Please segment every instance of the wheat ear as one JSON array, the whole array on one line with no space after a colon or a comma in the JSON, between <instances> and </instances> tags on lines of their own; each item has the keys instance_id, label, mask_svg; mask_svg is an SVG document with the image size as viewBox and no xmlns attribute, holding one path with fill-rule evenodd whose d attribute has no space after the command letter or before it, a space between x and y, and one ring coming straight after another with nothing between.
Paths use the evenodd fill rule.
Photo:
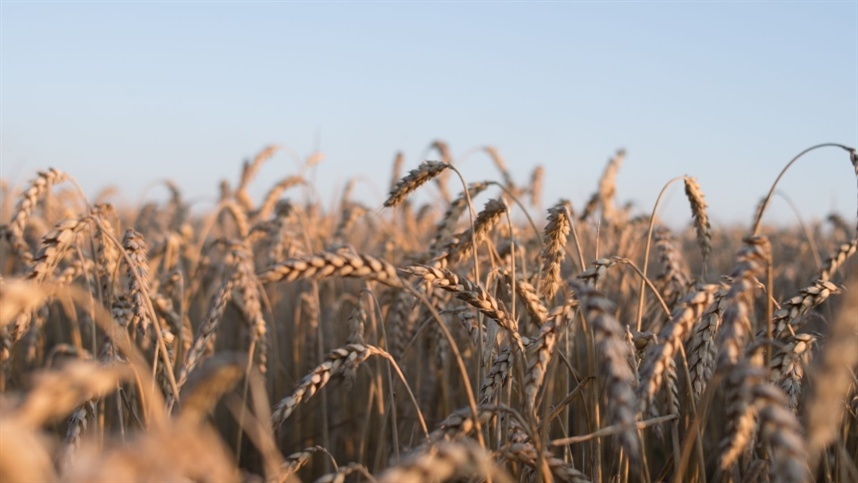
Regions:
<instances>
[{"instance_id":1,"label":"wheat ear","mask_svg":"<svg viewBox=\"0 0 858 483\"><path fill-rule=\"evenodd\" d=\"M561 200L548 210L547 224L544 229L543 246L540 256L542 261L542 274L539 287L539 293L543 300L550 301L555 295L561 284L561 265L565 257L565 246L571 227L570 221L567 217L567 210L571 208L571 203L566 200Z\"/></svg>"},{"instance_id":2,"label":"wheat ear","mask_svg":"<svg viewBox=\"0 0 858 483\"><path fill-rule=\"evenodd\" d=\"M303 279L321 279L331 277L351 277L364 278L377 281L393 287L400 287L400 280L393 265L380 259L364 254L353 254L342 251L337 253L325 252L293 258L270 266L258 275L259 281L263 283L270 283L283 281L290 282Z\"/></svg>"},{"instance_id":3,"label":"wheat ear","mask_svg":"<svg viewBox=\"0 0 858 483\"><path fill-rule=\"evenodd\" d=\"M388 199L384 203L384 207L391 207L399 204L411 193L431 179L437 176L450 166L448 163L436 161L424 161L417 169L409 171L409 174L402 178L390 192Z\"/></svg>"},{"instance_id":4,"label":"wheat ear","mask_svg":"<svg viewBox=\"0 0 858 483\"><path fill-rule=\"evenodd\" d=\"M701 317L705 309L712 304L715 298L715 293L720 287L712 283L701 287L681 300L672 313L670 321L664 326L659 335L659 343L651 345L644 360L644 365L641 371L641 383L638 387L638 396L641 410L645 415L649 405L653 403L655 396L663 381L663 376L668 364L677 353L680 346L691 331L694 325Z\"/></svg>"},{"instance_id":5,"label":"wheat ear","mask_svg":"<svg viewBox=\"0 0 858 483\"><path fill-rule=\"evenodd\" d=\"M404 269L406 272L419 277L424 281L444 290L453 293L456 297L474 307L485 315L493 319L503 328L507 330L519 349L523 352L524 345L518 330L517 322L506 309L502 302L498 300L477 284L472 283L468 279L448 270L422 265L416 265Z\"/></svg>"},{"instance_id":6,"label":"wheat ear","mask_svg":"<svg viewBox=\"0 0 858 483\"><path fill-rule=\"evenodd\" d=\"M698 244L700 248L703 259L704 268L705 267L711 253L711 245L712 233L707 211L707 204L696 178L684 176L685 193L691 207Z\"/></svg>"}]
</instances>

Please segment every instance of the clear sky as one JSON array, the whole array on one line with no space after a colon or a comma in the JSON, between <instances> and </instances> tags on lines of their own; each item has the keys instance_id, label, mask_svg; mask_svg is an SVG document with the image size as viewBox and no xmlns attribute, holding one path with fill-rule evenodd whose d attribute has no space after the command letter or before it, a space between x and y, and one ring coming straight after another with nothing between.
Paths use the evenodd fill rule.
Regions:
<instances>
[{"instance_id":1,"label":"clear sky","mask_svg":"<svg viewBox=\"0 0 858 483\"><path fill-rule=\"evenodd\" d=\"M327 156L314 175L326 200L353 175L363 179L355 193L375 208L382 204L395 151L403 150L408 168L417 167L433 139L446 140L457 158L480 145L495 145L523 184L536 163L546 166L545 204L565 196L580 208L594 189L606 160L619 147L629 152L618 178L618 196L648 212L664 182L685 173L698 177L717 223L749 222L758 199L765 194L781 167L800 150L822 141L858 145L858 2L686 2L446 3L386 2L365 3L205 2L2 2L0 9L0 152L3 178L20 185L41 168L53 166L71 173L91 196L111 183L132 203L157 179L172 178L194 200L214 200L220 178L238 179L241 161L274 142L306 157L318 145ZM856 212L856 182L846 154L825 149L800 162L780 187L808 219L836 210L853 220ZM291 157L282 153L267 164L253 186L257 194L297 168ZM473 155L461 165L468 180L499 177L485 155ZM687 217L684 198L679 187L669 197L664 217ZM775 200L771 220L795 220L783 197Z\"/></svg>"}]
</instances>

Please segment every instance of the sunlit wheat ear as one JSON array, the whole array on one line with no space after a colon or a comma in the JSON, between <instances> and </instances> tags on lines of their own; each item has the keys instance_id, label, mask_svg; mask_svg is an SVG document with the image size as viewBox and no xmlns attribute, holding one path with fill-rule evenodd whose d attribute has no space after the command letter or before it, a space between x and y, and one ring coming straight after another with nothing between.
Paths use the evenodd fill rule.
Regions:
<instances>
[{"instance_id":1,"label":"sunlit wheat ear","mask_svg":"<svg viewBox=\"0 0 858 483\"><path fill-rule=\"evenodd\" d=\"M598 193L599 204L601 205L603 218L610 223L614 221L616 209L614 205L614 200L616 193L616 177L619 170L625 157L625 150L620 149L616 152L615 156L610 159L599 182Z\"/></svg>"},{"instance_id":2,"label":"sunlit wheat ear","mask_svg":"<svg viewBox=\"0 0 858 483\"><path fill-rule=\"evenodd\" d=\"M407 345L412 337L416 315L414 299L413 295L404 290L396 290L387 294L393 293L391 303L390 301L387 316L386 330L387 338L386 344L389 350L395 360L400 361L404 355Z\"/></svg>"},{"instance_id":3,"label":"sunlit wheat ear","mask_svg":"<svg viewBox=\"0 0 858 483\"><path fill-rule=\"evenodd\" d=\"M181 190L178 185L170 180L168 179L163 181L164 186L170 191L170 199L168 205L168 210L171 214L170 220L168 224L170 229L177 230L186 221L188 213L188 206L183 202Z\"/></svg>"},{"instance_id":4,"label":"sunlit wheat ear","mask_svg":"<svg viewBox=\"0 0 858 483\"><path fill-rule=\"evenodd\" d=\"M749 443L756 425L753 388L757 384L764 380L765 374L762 369L751 365L745 360L737 360L726 375L725 382L725 416L727 420L726 430L719 446L719 465L722 470L726 470L733 466Z\"/></svg>"},{"instance_id":5,"label":"sunlit wheat ear","mask_svg":"<svg viewBox=\"0 0 858 483\"><path fill-rule=\"evenodd\" d=\"M548 210L547 224L544 229L543 246L540 256L542 263L542 275L539 286L539 294L546 302L551 301L561 285L561 265L565 257L565 245L571 229L570 221L567 217L567 210L571 209L571 203L566 200L561 200Z\"/></svg>"},{"instance_id":6,"label":"sunlit wheat ear","mask_svg":"<svg viewBox=\"0 0 858 483\"><path fill-rule=\"evenodd\" d=\"M80 447L82 439L95 415L96 409L95 402L91 400L84 403L73 412L69 418L62 449L59 456L59 465L61 470L67 469L74 460L76 454Z\"/></svg>"},{"instance_id":7,"label":"sunlit wheat ear","mask_svg":"<svg viewBox=\"0 0 858 483\"><path fill-rule=\"evenodd\" d=\"M799 483L809 481L810 475L806 466L807 454L807 447L801 425L795 415L786 408L787 397L777 388L770 384L764 383L754 387L753 396L757 410L757 415L763 443L767 445L771 455L770 474L771 481L790 483Z\"/></svg>"},{"instance_id":8,"label":"sunlit wheat ear","mask_svg":"<svg viewBox=\"0 0 858 483\"><path fill-rule=\"evenodd\" d=\"M579 217L579 221L584 222L590 219L599 207L599 193L595 191L588 200L583 209Z\"/></svg>"},{"instance_id":9,"label":"sunlit wheat ear","mask_svg":"<svg viewBox=\"0 0 858 483\"><path fill-rule=\"evenodd\" d=\"M378 476L378 483L428 482L433 481L454 481L460 478L475 478L482 480L489 478L494 482L503 483L512 483L512 479L494 463L491 454L474 443L467 440L457 442L440 442L436 444L421 447L406 457L404 461L398 465L387 469Z\"/></svg>"},{"instance_id":10,"label":"sunlit wheat ear","mask_svg":"<svg viewBox=\"0 0 858 483\"><path fill-rule=\"evenodd\" d=\"M101 282L101 287L102 304L109 308L112 302L114 279L116 275L120 257L119 249L111 242L110 237L117 238L118 236L111 219L116 217L116 212L111 204L98 204L93 207L93 216L99 220L98 227L94 236L96 242L96 257L97 275Z\"/></svg>"},{"instance_id":11,"label":"sunlit wheat ear","mask_svg":"<svg viewBox=\"0 0 858 483\"><path fill-rule=\"evenodd\" d=\"M235 243L230 251L234 260L236 273L235 286L242 302L240 306L246 320L251 337L251 344L253 345L254 363L261 374L265 374L267 370L268 344L269 345L267 324L264 317L260 300L259 285L255 274L253 258L253 253L244 241L243 243Z\"/></svg>"},{"instance_id":12,"label":"sunlit wheat ear","mask_svg":"<svg viewBox=\"0 0 858 483\"><path fill-rule=\"evenodd\" d=\"M504 213L509 209L503 198L489 200L486 204L484 208L478 215L474 223L472 228L467 230L458 237L460 241L448 249L446 257L450 262L455 263L471 255L475 242L479 243L500 220Z\"/></svg>"},{"instance_id":13,"label":"sunlit wheat ear","mask_svg":"<svg viewBox=\"0 0 858 483\"><path fill-rule=\"evenodd\" d=\"M732 281L730 289L725 297L727 303L720 329L718 333L718 355L717 359L718 369L724 369L736 363L744 347L753 335L751 331L751 316L753 309L754 292L757 286L757 279L764 274L766 265L771 258L771 245L766 237L749 237L744 240L745 245L738 253L738 262L731 275Z\"/></svg>"},{"instance_id":14,"label":"sunlit wheat ear","mask_svg":"<svg viewBox=\"0 0 858 483\"><path fill-rule=\"evenodd\" d=\"M480 401L493 402L495 395L499 394L509 377L510 370L514 359L510 345L505 345L500 348L482 381L480 387Z\"/></svg>"},{"instance_id":15,"label":"sunlit wheat ear","mask_svg":"<svg viewBox=\"0 0 858 483\"><path fill-rule=\"evenodd\" d=\"M528 364L527 371L525 375L524 390L527 406L535 415L537 404L537 398L546 377L547 370L555 348L558 336L564 329L578 303L576 299L570 297L565 304L552 311L545 322L541 327L538 335L532 343L533 351Z\"/></svg>"},{"instance_id":16,"label":"sunlit wheat ear","mask_svg":"<svg viewBox=\"0 0 858 483\"><path fill-rule=\"evenodd\" d=\"M32 254L24 241L24 231L31 215L37 204L53 186L69 179L64 172L51 168L46 171L40 171L37 177L31 181L27 190L23 192L15 207L13 216L7 227L9 239L19 257L29 264L33 258Z\"/></svg>"},{"instance_id":17,"label":"sunlit wheat ear","mask_svg":"<svg viewBox=\"0 0 858 483\"><path fill-rule=\"evenodd\" d=\"M0 303L0 330L13 322L24 314L29 313L42 305L49 295L49 292L35 282L16 278L10 279L0 279L0 299L2 299L2 303Z\"/></svg>"},{"instance_id":18,"label":"sunlit wheat ear","mask_svg":"<svg viewBox=\"0 0 858 483\"><path fill-rule=\"evenodd\" d=\"M699 401L713 373L715 365L715 358L717 354L716 338L727 303L726 297L729 287L722 284L714 294L713 301L701 316L700 322L694 330L691 339L687 346L688 363L691 379L690 383L695 400Z\"/></svg>"},{"instance_id":19,"label":"sunlit wheat ear","mask_svg":"<svg viewBox=\"0 0 858 483\"><path fill-rule=\"evenodd\" d=\"M233 200L223 200L219 206L220 210L218 219L223 223L223 214L228 214L234 221L237 232L238 232L236 238L243 239L248 236L250 228L246 210Z\"/></svg>"},{"instance_id":20,"label":"sunlit wheat ear","mask_svg":"<svg viewBox=\"0 0 858 483\"><path fill-rule=\"evenodd\" d=\"M700 248L704 265L708 262L709 257L711 253L711 247L712 233L707 211L707 205L700 187L695 178L686 176L684 179L685 192L691 207L698 244Z\"/></svg>"},{"instance_id":21,"label":"sunlit wheat ear","mask_svg":"<svg viewBox=\"0 0 858 483\"><path fill-rule=\"evenodd\" d=\"M402 176L402 172L404 165L405 158L403 153L399 150L395 155L392 167L389 191L394 191L398 182Z\"/></svg>"},{"instance_id":22,"label":"sunlit wheat ear","mask_svg":"<svg viewBox=\"0 0 858 483\"><path fill-rule=\"evenodd\" d=\"M58 265L75 243L77 235L89 226L92 221L91 216L85 215L76 219L68 219L60 222L50 231L42 237L39 250L28 275L29 279L40 283L50 281L52 276Z\"/></svg>"},{"instance_id":23,"label":"sunlit wheat ear","mask_svg":"<svg viewBox=\"0 0 858 483\"><path fill-rule=\"evenodd\" d=\"M452 165L453 159L451 151L447 143L441 140L435 139L429 147L429 150L436 150L441 157L441 161L449 165ZM442 198L444 202L449 202L451 198L447 188L447 182L449 175L449 171L442 171L435 180Z\"/></svg>"},{"instance_id":24,"label":"sunlit wheat ear","mask_svg":"<svg viewBox=\"0 0 858 483\"><path fill-rule=\"evenodd\" d=\"M304 279L322 279L332 277L349 277L362 278L377 281L390 286L397 287L402 284L394 266L383 260L364 254L354 254L341 251L336 253L325 252L289 259L269 267L257 275L261 283L288 282Z\"/></svg>"},{"instance_id":25,"label":"sunlit wheat ear","mask_svg":"<svg viewBox=\"0 0 858 483\"><path fill-rule=\"evenodd\" d=\"M456 317L462 326L468 333L474 346L475 347L479 347L480 341L482 341L482 347L486 350L490 350L488 342L488 332L480 317L469 310L461 310L456 313Z\"/></svg>"},{"instance_id":26,"label":"sunlit wheat ear","mask_svg":"<svg viewBox=\"0 0 858 483\"><path fill-rule=\"evenodd\" d=\"M575 289L582 303L582 310L594 334L600 375L602 379L603 399L606 409L607 424L621 426L624 430L617 436L631 461L637 465L640 461L640 445L636 423L636 408L637 404L633 388L636 381L629 363L632 357L630 346L624 342L624 329L614 316L615 305L600 292L590 287L576 284Z\"/></svg>"},{"instance_id":27,"label":"sunlit wheat ear","mask_svg":"<svg viewBox=\"0 0 858 483\"><path fill-rule=\"evenodd\" d=\"M814 335L801 333L787 339L786 343L772 358L770 365L771 369L770 380L787 395L790 409L794 412L798 409L802 381L805 373L804 368L808 361L809 350L813 346L815 339Z\"/></svg>"},{"instance_id":28,"label":"sunlit wheat ear","mask_svg":"<svg viewBox=\"0 0 858 483\"><path fill-rule=\"evenodd\" d=\"M800 327L801 318L814 308L826 301L830 296L841 292L839 287L828 281L817 280L811 285L800 289L799 293L781 304L781 308L775 312L772 323L773 329L772 338L777 339L786 336L789 326L794 331ZM767 326L762 326L757 333L757 337L766 337Z\"/></svg>"},{"instance_id":29,"label":"sunlit wheat ear","mask_svg":"<svg viewBox=\"0 0 858 483\"><path fill-rule=\"evenodd\" d=\"M350 315L347 322L349 333L345 344L352 345L366 345L365 337L365 333L368 315L359 301ZM347 368L344 374L347 389L353 387L356 377L356 371L357 367L353 367Z\"/></svg>"},{"instance_id":30,"label":"sunlit wheat ear","mask_svg":"<svg viewBox=\"0 0 858 483\"><path fill-rule=\"evenodd\" d=\"M751 440L755 427L759 424L761 436L771 453L772 461L770 467L772 481L782 481L797 482L807 481L808 475L805 463L807 452L800 424L794 414L787 409L787 396L778 388L767 382L764 370L751 364L747 359L742 359L728 372L726 380L726 408L727 424L726 433L720 445L720 468L725 471L734 465Z\"/></svg>"},{"instance_id":31,"label":"sunlit wheat ear","mask_svg":"<svg viewBox=\"0 0 858 483\"><path fill-rule=\"evenodd\" d=\"M276 183L266 194L259 208L253 214L254 220L262 220L268 218L274 210L277 203L283 193L290 188L305 183L305 180L299 176L289 176Z\"/></svg>"},{"instance_id":32,"label":"sunlit wheat ear","mask_svg":"<svg viewBox=\"0 0 858 483\"><path fill-rule=\"evenodd\" d=\"M544 173L544 169L541 165L537 165L532 171L528 191L530 195L530 205L537 206L541 205L542 200L542 196Z\"/></svg>"},{"instance_id":33,"label":"sunlit wheat ear","mask_svg":"<svg viewBox=\"0 0 858 483\"><path fill-rule=\"evenodd\" d=\"M388 198L384 203L384 207L391 207L400 204L408 195L427 182L437 176L450 166L448 163L436 161L424 161L417 169L409 171L409 174L402 178L391 191Z\"/></svg>"},{"instance_id":34,"label":"sunlit wheat ear","mask_svg":"<svg viewBox=\"0 0 858 483\"><path fill-rule=\"evenodd\" d=\"M524 304L532 323L537 327L542 325L548 315L548 311L541 301L535 287L522 278L515 279L515 290L519 298ZM510 285L512 284L512 274L508 272L505 275Z\"/></svg>"},{"instance_id":35,"label":"sunlit wheat ear","mask_svg":"<svg viewBox=\"0 0 858 483\"><path fill-rule=\"evenodd\" d=\"M482 149L486 152L500 172L505 186L509 189L515 191L515 184L503 158L495 147L491 146L486 146Z\"/></svg>"},{"instance_id":36,"label":"sunlit wheat ear","mask_svg":"<svg viewBox=\"0 0 858 483\"><path fill-rule=\"evenodd\" d=\"M456 297L472 306L487 316L495 320L498 325L507 331L519 349L523 351L524 345L518 330L517 322L506 309L504 305L480 286L473 283L468 279L450 271L422 265L415 265L403 270L406 272L419 277L424 281L444 290L453 293Z\"/></svg>"},{"instance_id":37,"label":"sunlit wheat ear","mask_svg":"<svg viewBox=\"0 0 858 483\"><path fill-rule=\"evenodd\" d=\"M853 255L858 251L858 238L855 238L848 243L842 244L838 248L824 263L819 275L819 279L825 281L830 280L840 267Z\"/></svg>"},{"instance_id":38,"label":"sunlit wheat ear","mask_svg":"<svg viewBox=\"0 0 858 483\"><path fill-rule=\"evenodd\" d=\"M30 268L27 279L37 284L41 284L52 280L54 272L62 259L66 256L67 252L74 246L77 235L89 226L92 220L90 216L86 215L79 218L65 220L59 223L50 231L42 237L39 250ZM0 360L4 360L9 357L12 346L19 341L30 328L33 315L29 312L20 312L15 320L5 330L2 335L3 343L2 355Z\"/></svg>"},{"instance_id":39,"label":"sunlit wheat ear","mask_svg":"<svg viewBox=\"0 0 858 483\"><path fill-rule=\"evenodd\" d=\"M149 319L146 302L150 296L149 281L149 264L147 254L147 246L141 234L130 229L125 232L123 239L123 247L131 263L127 268L128 278L128 288L133 308L133 315L131 324L138 332L140 336L140 342L144 347L148 347L151 327L156 322Z\"/></svg>"},{"instance_id":40,"label":"sunlit wheat ear","mask_svg":"<svg viewBox=\"0 0 858 483\"><path fill-rule=\"evenodd\" d=\"M367 213L367 209L363 206L358 204L349 203L343 210L341 217L332 237L334 242L344 245L348 244L350 230L354 225L356 221Z\"/></svg>"},{"instance_id":41,"label":"sunlit wheat ear","mask_svg":"<svg viewBox=\"0 0 858 483\"><path fill-rule=\"evenodd\" d=\"M242 168L241 178L234 194L237 201L241 204L245 211L251 211L253 206L252 200L247 192L247 186L256 176L263 163L272 157L276 152L279 147L271 145L266 147L260 152L255 157L251 162L245 161Z\"/></svg>"},{"instance_id":42,"label":"sunlit wheat ear","mask_svg":"<svg viewBox=\"0 0 858 483\"><path fill-rule=\"evenodd\" d=\"M283 399L276 404L272 415L272 421L275 427L283 424L300 404L311 397L328 383L332 377L343 375L346 370L360 364L373 355L380 355L385 353L376 347L356 344L350 344L332 351L326 358L325 362L311 370L300 382L291 395Z\"/></svg>"},{"instance_id":43,"label":"sunlit wheat ear","mask_svg":"<svg viewBox=\"0 0 858 483\"><path fill-rule=\"evenodd\" d=\"M229 278L224 280L218 290L210 301L209 307L205 317L199 327L197 335L190 349L186 354L184 363L179 371L178 382L180 389L186 381L190 373L194 370L201 360L205 353L206 348L222 319L228 303L231 297L231 292L237 281L239 274L234 274Z\"/></svg>"},{"instance_id":44,"label":"sunlit wheat ear","mask_svg":"<svg viewBox=\"0 0 858 483\"><path fill-rule=\"evenodd\" d=\"M266 260L269 264L297 255L301 250L298 245L294 240L294 231L295 209L291 202L287 200L280 200L275 207L275 216L272 222L271 238L269 241Z\"/></svg>"},{"instance_id":45,"label":"sunlit wheat ear","mask_svg":"<svg viewBox=\"0 0 858 483\"><path fill-rule=\"evenodd\" d=\"M34 385L22 403L14 410L12 415L18 422L22 422L33 428L66 416L84 402L115 390L119 382L129 379L132 375L130 367L123 364L105 366L94 362L74 361L66 364L59 370L40 372L34 381Z\"/></svg>"},{"instance_id":46,"label":"sunlit wheat ear","mask_svg":"<svg viewBox=\"0 0 858 483\"><path fill-rule=\"evenodd\" d=\"M853 272L848 285L851 289L833 322L825 335L821 354L817 356L810 372L813 382L812 390L805 404L805 421L811 468L815 470L822 452L827 446L836 441L846 405L845 401L854 382L852 372L858 365L858 319L855 315L858 311L858 294L855 290L858 286L858 274Z\"/></svg>"},{"instance_id":47,"label":"sunlit wheat ear","mask_svg":"<svg viewBox=\"0 0 858 483\"><path fill-rule=\"evenodd\" d=\"M706 308L711 305L715 298L715 292L721 287L711 284L701 287L681 300L672 313L670 321L664 326L658 337L659 343L650 345L641 371L641 383L638 387L638 396L641 410L645 415L649 405L653 403L655 396L663 381L664 373L668 366L668 362L673 360L683 342L691 332L694 325L701 317Z\"/></svg>"},{"instance_id":48,"label":"sunlit wheat ear","mask_svg":"<svg viewBox=\"0 0 858 483\"><path fill-rule=\"evenodd\" d=\"M672 308L675 304L684 294L691 282L681 253L677 250L669 230L664 227L659 226L654 233L656 249L658 253L661 271L654 282L668 306Z\"/></svg>"}]
</instances>

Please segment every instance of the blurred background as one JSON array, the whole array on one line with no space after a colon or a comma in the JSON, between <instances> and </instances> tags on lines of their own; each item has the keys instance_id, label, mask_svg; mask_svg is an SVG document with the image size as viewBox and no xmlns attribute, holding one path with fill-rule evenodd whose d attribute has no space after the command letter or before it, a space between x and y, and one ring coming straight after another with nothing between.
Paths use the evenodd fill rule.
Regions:
<instances>
[{"instance_id":1,"label":"blurred background","mask_svg":"<svg viewBox=\"0 0 858 483\"><path fill-rule=\"evenodd\" d=\"M299 172L306 157L319 150L325 157L307 173L323 202L333 199L351 177L358 178L354 196L379 209L387 191L394 154L403 151L407 170L438 154L427 149L434 139L445 141L469 182L500 176L486 155L473 148L496 146L519 183L525 184L536 163L545 166L544 205L565 196L579 209L594 190L606 162L619 147L629 152L618 176L618 202L633 201L640 212L649 212L662 186L675 175L696 175L708 200L714 224L750 223L755 207L785 163L804 148L824 141L858 145L858 4L854 2L681 2L455 3L5 2L0 3L0 176L19 188L38 170L53 166L72 174L91 197L107 185L117 186L124 204L168 196L156 182L169 177L183 188L186 197L207 209L217 200L220 179L237 182L242 162L272 143L283 147L253 184L257 198L277 179ZM818 150L787 173L766 220L786 224L796 221L789 199L806 219L823 218L834 210L849 219L856 213L855 176L844 151ZM686 224L689 216L680 184L667 195L661 215L673 224Z\"/></svg>"}]
</instances>

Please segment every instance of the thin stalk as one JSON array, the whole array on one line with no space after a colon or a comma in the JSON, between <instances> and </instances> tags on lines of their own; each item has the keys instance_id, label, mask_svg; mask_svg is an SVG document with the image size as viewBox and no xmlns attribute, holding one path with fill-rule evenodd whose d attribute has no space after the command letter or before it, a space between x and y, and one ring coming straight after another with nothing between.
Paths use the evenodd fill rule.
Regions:
<instances>
[{"instance_id":1,"label":"thin stalk","mask_svg":"<svg viewBox=\"0 0 858 483\"><path fill-rule=\"evenodd\" d=\"M659 194L656 201L651 214L644 252L644 262L642 270L644 276L641 281L639 288L640 293L638 307L636 322L636 329L639 333L641 330L644 305L644 287L646 275L648 267L653 228L654 228L655 218L657 210L663 196L670 185L675 182L685 178L681 176L670 180L664 185Z\"/></svg>"},{"instance_id":2,"label":"thin stalk","mask_svg":"<svg viewBox=\"0 0 858 483\"><path fill-rule=\"evenodd\" d=\"M836 143L822 143L810 147L802 151L791 160L787 164L781 171L774 182L759 208L756 214L752 232L753 237L758 234L761 223L762 217L773 194L777 185L788 169L799 159L806 154L817 149L829 147L837 147L852 153L856 150L844 145Z\"/></svg>"}]
</instances>

